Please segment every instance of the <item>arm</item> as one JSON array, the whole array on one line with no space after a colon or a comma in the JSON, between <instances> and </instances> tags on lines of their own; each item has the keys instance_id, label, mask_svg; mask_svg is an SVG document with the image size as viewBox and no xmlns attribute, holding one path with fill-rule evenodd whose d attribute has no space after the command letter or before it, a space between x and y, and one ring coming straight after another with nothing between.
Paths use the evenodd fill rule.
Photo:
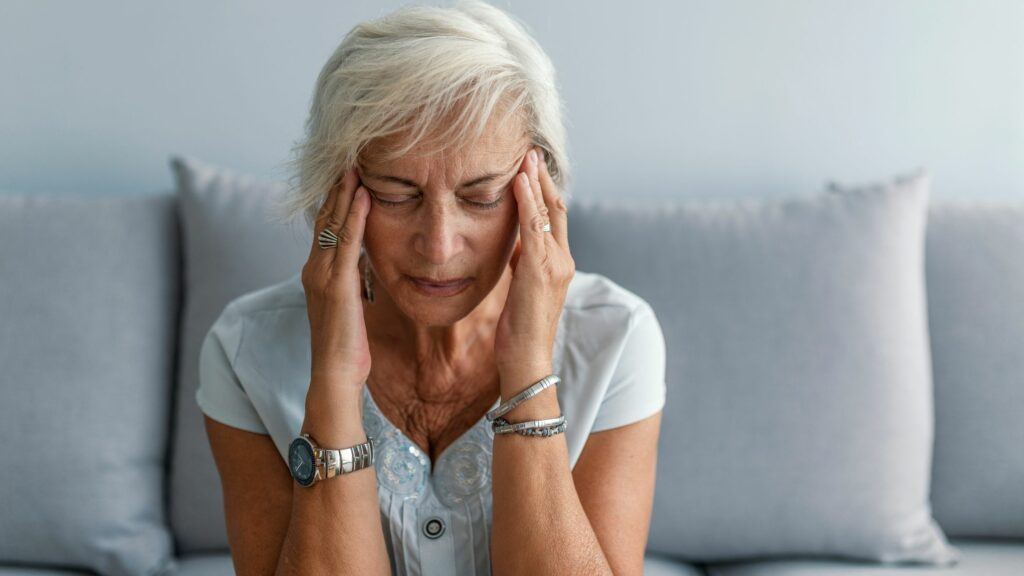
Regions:
<instances>
[{"instance_id":1,"label":"arm","mask_svg":"<svg viewBox=\"0 0 1024 576\"><path fill-rule=\"evenodd\" d=\"M654 495L657 452L661 415L660 411L640 421L617 428L591 434L572 472L578 495L604 552L616 575L642 575Z\"/></svg>"},{"instance_id":2,"label":"arm","mask_svg":"<svg viewBox=\"0 0 1024 576\"><path fill-rule=\"evenodd\" d=\"M563 433L546 438L522 436L514 433L494 436L492 462L493 519L492 536L492 563L495 576L518 574L554 575L559 574L612 574L610 566L583 508L572 479L566 442ZM561 413L554 387L549 387L540 394L512 410L506 418L510 421L550 418ZM518 379L521 389L546 375L546 373Z\"/></svg>"},{"instance_id":3,"label":"arm","mask_svg":"<svg viewBox=\"0 0 1024 576\"><path fill-rule=\"evenodd\" d=\"M235 573L241 576L270 574L274 573L289 521L293 480L269 435L246 431L220 422L204 415L205 427L221 482L228 539Z\"/></svg>"},{"instance_id":4,"label":"arm","mask_svg":"<svg viewBox=\"0 0 1024 576\"><path fill-rule=\"evenodd\" d=\"M296 483L269 436L238 429L204 416L207 433L221 481L230 549L236 575L295 574L390 574L390 562L384 542L376 486L376 473L373 467L338 476L306 488ZM328 447L344 447L366 441L358 399L335 396L334 410L308 410L301 432L309 432L319 442Z\"/></svg>"},{"instance_id":5,"label":"arm","mask_svg":"<svg viewBox=\"0 0 1024 576\"><path fill-rule=\"evenodd\" d=\"M390 563L385 544L380 516L375 467L371 467L317 482L310 487L303 487L293 480L291 518L282 548L276 575L357 574L390 574ZM314 381L307 396L306 416L300 433L310 433L319 444L333 448L347 447L367 440L362 424L360 388L320 385Z\"/></svg>"},{"instance_id":6,"label":"arm","mask_svg":"<svg viewBox=\"0 0 1024 576\"><path fill-rule=\"evenodd\" d=\"M641 574L654 492L657 445L660 423L660 412L633 424L591 434L574 470L570 471L567 444L562 433L548 438L529 437L513 434L496 435L493 447L493 505L492 558L495 574ZM561 413L554 387L550 387L534 398L510 411L510 422L547 418ZM517 378L522 388L546 375Z\"/></svg>"},{"instance_id":7,"label":"arm","mask_svg":"<svg viewBox=\"0 0 1024 576\"><path fill-rule=\"evenodd\" d=\"M296 482L267 436L207 423L208 431L223 486L233 559L239 574L390 574L390 566L379 509L375 468L371 467L334 477L305 488ZM367 441L362 425L362 390L370 365L356 265L368 204L365 194L354 194L358 180L351 169L340 185L333 188L317 219L316 228L336 230L343 221L341 249L325 251L315 241L302 276L311 328L312 357L310 385L306 395L305 417L299 433L310 433L320 446L342 448ZM244 322L227 310L213 327L200 355L200 388L196 398L207 411L231 416L231 420L254 431L266 432L232 366L240 345Z\"/></svg>"},{"instance_id":8,"label":"arm","mask_svg":"<svg viewBox=\"0 0 1024 576\"><path fill-rule=\"evenodd\" d=\"M367 441L362 424L362 393L371 365L358 269L359 253L369 209L369 199L354 167L350 167L339 184L332 188L316 219L313 245L301 275L306 299L311 335L311 382L306 394L304 421L299 433L309 433L322 447L343 448ZM294 481L291 516L276 574L281 575L357 574L364 575L390 574L390 560L385 543L379 507L376 471L373 466L302 487Z\"/></svg>"}]
</instances>

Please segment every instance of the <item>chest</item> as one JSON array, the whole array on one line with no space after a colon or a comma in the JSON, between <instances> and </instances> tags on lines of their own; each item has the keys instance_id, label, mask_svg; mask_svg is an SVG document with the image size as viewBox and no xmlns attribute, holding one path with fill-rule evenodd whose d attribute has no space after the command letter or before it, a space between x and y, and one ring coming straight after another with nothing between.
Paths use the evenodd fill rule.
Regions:
<instances>
[{"instance_id":1,"label":"chest","mask_svg":"<svg viewBox=\"0 0 1024 576\"><path fill-rule=\"evenodd\" d=\"M382 416L412 442L435 463L444 450L476 425L497 400L500 392L500 381L496 366L492 363L463 364L457 368L425 365L415 365L395 359L388 360L386 353L379 358L374 354L373 365L366 384Z\"/></svg>"}]
</instances>

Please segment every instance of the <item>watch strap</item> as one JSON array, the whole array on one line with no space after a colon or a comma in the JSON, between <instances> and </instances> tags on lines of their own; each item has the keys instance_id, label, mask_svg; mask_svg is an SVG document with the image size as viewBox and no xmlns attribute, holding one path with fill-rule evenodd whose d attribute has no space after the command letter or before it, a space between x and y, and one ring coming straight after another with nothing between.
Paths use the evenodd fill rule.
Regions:
<instances>
[{"instance_id":1,"label":"watch strap","mask_svg":"<svg viewBox=\"0 0 1024 576\"><path fill-rule=\"evenodd\" d=\"M350 447L339 449L322 448L322 459L324 463L325 477L330 478L338 475L351 473L371 466L374 462L373 438L368 435L368 441Z\"/></svg>"}]
</instances>

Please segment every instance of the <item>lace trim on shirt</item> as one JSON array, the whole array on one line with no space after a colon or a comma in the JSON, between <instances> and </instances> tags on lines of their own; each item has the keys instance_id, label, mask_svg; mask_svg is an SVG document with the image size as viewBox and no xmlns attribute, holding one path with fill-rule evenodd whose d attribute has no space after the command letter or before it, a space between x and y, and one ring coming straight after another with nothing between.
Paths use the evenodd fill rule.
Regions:
<instances>
[{"instance_id":1,"label":"lace trim on shirt","mask_svg":"<svg viewBox=\"0 0 1024 576\"><path fill-rule=\"evenodd\" d=\"M363 419L364 431L375 438L375 466L379 487L403 498L419 498L424 494L431 479L430 461L427 455L384 417L364 385L364 402ZM437 462L432 479L434 492L438 499L447 506L452 507L491 488L491 473L493 432L485 418L481 418L474 426L448 446Z\"/></svg>"}]
</instances>

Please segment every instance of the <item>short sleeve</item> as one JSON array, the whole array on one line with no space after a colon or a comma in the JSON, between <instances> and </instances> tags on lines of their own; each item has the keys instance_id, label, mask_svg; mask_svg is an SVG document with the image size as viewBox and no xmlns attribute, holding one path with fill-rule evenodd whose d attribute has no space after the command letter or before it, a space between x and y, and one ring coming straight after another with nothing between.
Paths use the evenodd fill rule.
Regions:
<instances>
[{"instance_id":1,"label":"short sleeve","mask_svg":"<svg viewBox=\"0 0 1024 576\"><path fill-rule=\"evenodd\" d=\"M241 333L243 326L243 319L228 306L207 333L201 346L198 364L199 386L195 395L196 401L203 413L219 422L254 433L269 434L242 385L233 367L233 361L241 340Z\"/></svg>"},{"instance_id":2,"label":"short sleeve","mask_svg":"<svg viewBox=\"0 0 1024 576\"><path fill-rule=\"evenodd\" d=\"M631 313L624 345L592 427L593 432L624 426L651 416L663 408L666 398L666 347L661 327L651 307L645 302Z\"/></svg>"}]
</instances>

